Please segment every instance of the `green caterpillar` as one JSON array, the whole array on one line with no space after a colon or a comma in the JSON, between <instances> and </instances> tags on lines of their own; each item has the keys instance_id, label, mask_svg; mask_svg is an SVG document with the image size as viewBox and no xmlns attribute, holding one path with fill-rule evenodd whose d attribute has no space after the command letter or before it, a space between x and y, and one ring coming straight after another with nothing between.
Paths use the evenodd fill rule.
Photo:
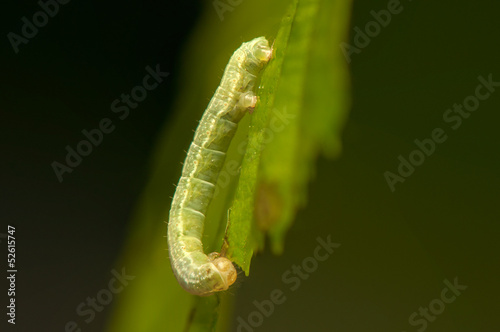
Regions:
<instances>
[{"instance_id":1,"label":"green caterpillar","mask_svg":"<svg viewBox=\"0 0 500 332\"><path fill-rule=\"evenodd\" d=\"M168 225L168 239L169 255L173 271L180 285L192 295L207 296L226 289L235 282L237 275L236 269L229 259L216 252L207 255L203 252L202 237L206 211L213 196L217 179L223 165L226 153L237 128L237 124L248 110L255 107L257 98L253 91L258 74L272 56L272 49L265 37L259 37L241 45L232 55L222 77L221 82L204 113L196 131L185 160L181 176L171 206Z\"/></svg>"}]
</instances>

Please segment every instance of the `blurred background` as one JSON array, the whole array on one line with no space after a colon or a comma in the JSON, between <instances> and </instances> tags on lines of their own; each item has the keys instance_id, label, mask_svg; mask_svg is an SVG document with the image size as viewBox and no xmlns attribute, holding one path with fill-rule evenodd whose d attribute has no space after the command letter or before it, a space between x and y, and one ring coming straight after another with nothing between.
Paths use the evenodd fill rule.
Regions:
<instances>
[{"instance_id":1,"label":"blurred background","mask_svg":"<svg viewBox=\"0 0 500 332\"><path fill-rule=\"evenodd\" d=\"M476 92L479 76L500 82L500 50L494 37L500 30L498 1L401 1L401 11L363 47L351 55L352 107L344 132L342 154L336 161L319 158L306 209L301 210L286 239L284 255L277 257L266 251L253 259L251 274L232 290L236 297L231 330L238 330L239 316L245 320L256 310L254 302L269 299L272 291L280 288L287 299L254 331L494 331L499 307L498 262L500 163L497 132L500 91L494 91L456 130L443 120L443 113ZM282 8L256 7L248 0L219 17L212 2L192 1L162 3L133 1L100 3L95 1L59 3L58 11L34 36L13 46L8 33L21 34L24 16L30 19L40 8L40 4L8 1L2 11L1 111L1 233L6 234L8 224L16 227L17 294L17 322L15 329L2 318L2 331L64 331L68 321L75 321L83 331L103 331L120 293L88 323L76 311L78 306L107 286L115 271L121 272L123 266L116 263L125 243L134 207L147 183L155 143L179 115L173 112L177 102L206 105L217 85L230 53L248 37L242 32L230 45L224 41L233 20L243 17L278 25L283 13ZM436 128L442 128L448 138L402 183L395 184L393 192L383 175L387 171L397 174L400 155L407 158L417 147L413 141L427 139ZM82 130L94 130L105 117L110 119L115 127L75 168L58 179L52 167L53 161L64 163L67 145L74 148L84 137ZM282 275L314 253L318 237L328 237L341 246L293 291L282 280ZM148 67L170 73L137 106L130 106L128 115L113 112L112 103L142 83ZM427 324L409 325L409 316L441 297L445 279L455 282L468 287ZM348 43L355 45L356 31L375 19L372 12L388 8L395 1L354 1ZM208 86L208 94L196 84L191 98L177 100L186 69L221 60L210 76L200 70L200 85ZM179 155L172 155L173 183L180 174ZM188 148L191 132L179 139L180 150ZM204 105L186 126L194 129ZM213 26L211 38L202 33L206 26ZM0 237L0 245L7 260L5 238ZM192 54L199 42L207 47ZM256 29L254 37L267 33Z\"/></svg>"}]
</instances>

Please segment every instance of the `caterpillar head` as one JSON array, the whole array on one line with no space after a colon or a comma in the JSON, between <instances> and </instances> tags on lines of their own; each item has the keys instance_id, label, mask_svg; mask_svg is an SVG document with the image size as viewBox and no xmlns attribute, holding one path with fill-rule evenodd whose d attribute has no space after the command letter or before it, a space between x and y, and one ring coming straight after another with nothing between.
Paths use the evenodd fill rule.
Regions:
<instances>
[{"instance_id":1,"label":"caterpillar head","mask_svg":"<svg viewBox=\"0 0 500 332\"><path fill-rule=\"evenodd\" d=\"M264 63L269 61L271 59L273 51L272 47L269 46L269 43L265 37L258 37L249 42L252 53L258 60Z\"/></svg>"}]
</instances>

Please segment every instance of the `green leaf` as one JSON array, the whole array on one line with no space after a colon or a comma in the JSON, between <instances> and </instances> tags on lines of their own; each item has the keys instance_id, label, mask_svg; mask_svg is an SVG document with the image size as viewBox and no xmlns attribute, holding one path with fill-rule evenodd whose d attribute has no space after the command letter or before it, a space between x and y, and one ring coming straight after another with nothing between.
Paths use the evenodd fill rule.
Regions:
<instances>
[{"instance_id":1,"label":"green leaf","mask_svg":"<svg viewBox=\"0 0 500 332\"><path fill-rule=\"evenodd\" d=\"M283 251L285 232L290 226L298 208L306 204L307 198L307 185L314 172L314 163L319 151L323 152L328 156L334 156L340 151L340 135L348 107L348 75L345 61L337 48L346 32L349 3L344 1L310 1L299 2L287 49L287 56L284 62L279 88L276 93L274 109L288 115L283 131L276 134L276 138L269 143L263 153L257 202L274 211L257 215L257 223L265 230L269 231L273 251L279 253ZM267 207L269 201L276 203L274 208Z\"/></svg>"},{"instance_id":2,"label":"green leaf","mask_svg":"<svg viewBox=\"0 0 500 332\"><path fill-rule=\"evenodd\" d=\"M249 275L251 259L255 251L263 248L266 232L270 236L272 249L278 253L283 250L285 234L292 223L297 209L306 203L307 184L313 175L315 160L319 153L332 157L340 152L340 134L348 107L348 78L346 64L339 47L346 33L350 7L350 1L330 0L279 0L275 1L257 0L243 3L230 12L225 12L222 23L212 7L207 8L207 12L184 55L183 78L175 107L176 115L160 136L151 164L150 179L136 210L126 247L117 265L125 267L127 273L136 277L121 293L116 295L115 310L107 331L118 332L197 331L226 330L234 298L232 290L206 298L198 298L187 293L179 286L171 270L166 249L166 223L174 186L180 175L182 160L192 138L192 130L219 82L223 69L233 51L243 42L262 35L274 42L274 57L262 74L258 95L259 103L253 114L244 118L228 152L226 162L217 184L220 190L212 202L207 215L203 241L206 253L220 250L226 237L225 253ZM233 166L241 163L241 168Z\"/></svg>"},{"instance_id":3,"label":"green leaf","mask_svg":"<svg viewBox=\"0 0 500 332\"><path fill-rule=\"evenodd\" d=\"M228 256L249 275L250 263L254 251L263 247L265 233L269 232L273 251L278 254L283 250L285 234L292 222L298 208L306 203L307 184L314 172L314 161L320 151L329 156L334 156L340 151L340 133L348 108L348 76L345 62L338 47L346 32L350 7L348 2L342 1L301 0L294 1L284 18L274 44L275 58L266 69L261 81L260 103L255 111L249 133L249 142L243 163L238 187L232 207L228 232Z\"/></svg>"},{"instance_id":4,"label":"green leaf","mask_svg":"<svg viewBox=\"0 0 500 332\"><path fill-rule=\"evenodd\" d=\"M258 93L259 103L252 115L252 119L248 135L248 142L244 159L242 163L241 173L230 216L227 235L228 243L228 256L249 275L251 257L255 250L263 247L263 233L256 229L254 219L254 208L259 176L259 168L261 156L266 143L265 135L270 133L268 127L276 94L281 78L281 72L291 28L294 20L298 1L293 1L283 19L273 46L273 58L262 76L261 83Z\"/></svg>"}]
</instances>

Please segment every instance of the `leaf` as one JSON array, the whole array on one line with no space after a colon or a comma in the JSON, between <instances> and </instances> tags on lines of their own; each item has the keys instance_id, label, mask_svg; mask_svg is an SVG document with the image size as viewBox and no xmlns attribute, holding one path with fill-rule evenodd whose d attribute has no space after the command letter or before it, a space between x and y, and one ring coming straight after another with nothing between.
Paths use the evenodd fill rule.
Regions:
<instances>
[{"instance_id":1,"label":"leaf","mask_svg":"<svg viewBox=\"0 0 500 332\"><path fill-rule=\"evenodd\" d=\"M277 1L256 0L251 2L244 2L233 11L224 13L224 21L219 21L219 16L210 7L184 56L184 76L175 106L176 116L160 135L151 164L150 180L139 203L132 222L128 241L118 264L125 267L127 273L136 276L122 293L115 295L116 306L107 331L116 332L199 331L222 330L229 319L234 297L232 289L222 294L205 298L198 298L187 293L178 284L171 270L166 249L166 223L174 187L170 185L177 182L181 169L181 162L192 138L192 131L216 88L230 55L243 42L262 35L274 41L275 55L263 73L258 94L260 101L252 115L244 118L228 152L225 166L217 184L221 189L210 205L203 238L205 252L218 251L222 245L228 220L227 238L228 242L227 255L248 274L253 253L263 248L265 233L269 232L273 251L282 252L286 230L290 227L297 209L305 204L307 183L313 175L314 163L319 152L334 157L340 150L340 133L348 106L348 84L346 68L338 45L345 35L350 7L350 1L311 0ZM241 170L233 167L242 160Z\"/></svg>"},{"instance_id":2,"label":"leaf","mask_svg":"<svg viewBox=\"0 0 500 332\"><path fill-rule=\"evenodd\" d=\"M263 151L256 210L262 210L262 204L269 210L268 201L276 202L273 213L257 213L257 222L263 230L268 230L273 251L278 254L283 250L285 233L290 226L298 208L304 206L307 200L307 185L314 173L314 163L320 151L329 157L339 154L341 130L348 110L348 77L346 63L342 56L338 46L346 34L350 4L344 1L317 1L299 1L296 16L287 47L287 53L273 107L276 112L281 112L284 128L266 147Z\"/></svg>"},{"instance_id":3,"label":"leaf","mask_svg":"<svg viewBox=\"0 0 500 332\"><path fill-rule=\"evenodd\" d=\"M275 58L266 69L261 82L260 103L255 112L249 133L249 142L243 162L238 187L232 207L228 232L228 252L230 258L249 274L251 258L255 250L262 249L266 232L270 234L272 248L275 253L282 253L286 231L290 226L297 210L306 203L307 185L313 174L315 159L320 151L329 156L335 156L340 151L340 133L348 107L348 76L345 62L338 47L347 30L347 19L350 7L348 2L342 1L301 0L294 1L284 18L274 44Z\"/></svg>"},{"instance_id":4,"label":"leaf","mask_svg":"<svg viewBox=\"0 0 500 332\"><path fill-rule=\"evenodd\" d=\"M294 20L298 1L294 1L288 10L283 20L273 46L274 52L273 60L269 64L262 77L260 88L258 92L259 103L254 112L248 136L248 144L242 166L240 178L231 211L228 230L228 255L248 276L251 258L255 249L263 247L263 233L255 229L254 216L253 212L255 204L256 190L258 184L260 159L265 143L265 137L270 119L277 88L281 80L281 72L291 28Z\"/></svg>"}]
</instances>

